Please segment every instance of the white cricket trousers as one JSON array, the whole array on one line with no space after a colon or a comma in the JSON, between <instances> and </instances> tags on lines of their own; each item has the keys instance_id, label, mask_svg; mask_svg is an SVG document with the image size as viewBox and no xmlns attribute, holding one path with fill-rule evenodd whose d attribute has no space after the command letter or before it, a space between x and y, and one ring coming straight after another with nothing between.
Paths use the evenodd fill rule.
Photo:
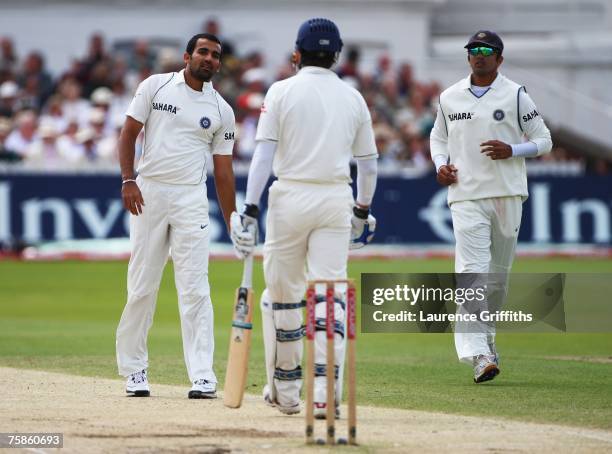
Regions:
<instances>
[{"instance_id":1,"label":"white cricket trousers","mask_svg":"<svg viewBox=\"0 0 612 454\"><path fill-rule=\"evenodd\" d=\"M522 196L512 196L455 202L450 206L456 243L455 260L455 273L494 273L485 277L490 288L498 288L493 296L489 291L489 297L503 301L507 292L507 283L513 260L521 221L522 209ZM457 355L460 360L471 364L473 355L491 354L489 344L494 344L495 328L478 322L474 323L456 323L454 336Z\"/></svg>"},{"instance_id":2,"label":"white cricket trousers","mask_svg":"<svg viewBox=\"0 0 612 454\"><path fill-rule=\"evenodd\" d=\"M212 368L214 347L213 314L208 277L209 229L208 203L205 184L195 185L178 185L161 183L139 176L137 181L145 203L142 214L130 217L130 237L132 252L128 267L127 285L128 297L116 334L116 351L119 374L125 376L148 367L147 335L152 324L161 277L170 249L174 266L175 282L178 296L184 355L190 381L205 379L216 384L216 378Z\"/></svg>"},{"instance_id":3,"label":"white cricket trousers","mask_svg":"<svg viewBox=\"0 0 612 454\"><path fill-rule=\"evenodd\" d=\"M268 382L274 398L282 405L293 405L299 402L301 381L303 303L308 279L346 279L347 273L348 247L351 227L352 190L348 184L319 184L282 180L278 180L270 187L266 225L266 238L264 248L264 271L266 290L262 296L262 313ZM315 363L325 366L325 331L316 331ZM324 371L319 367L320 376L315 381L315 401L325 402L325 382ZM336 369L341 370L344 357L344 346L342 335L336 333ZM345 310L337 303L335 307L335 319L339 321L338 331L344 328ZM315 316L322 324L325 311L325 304L316 304Z\"/></svg>"}]
</instances>

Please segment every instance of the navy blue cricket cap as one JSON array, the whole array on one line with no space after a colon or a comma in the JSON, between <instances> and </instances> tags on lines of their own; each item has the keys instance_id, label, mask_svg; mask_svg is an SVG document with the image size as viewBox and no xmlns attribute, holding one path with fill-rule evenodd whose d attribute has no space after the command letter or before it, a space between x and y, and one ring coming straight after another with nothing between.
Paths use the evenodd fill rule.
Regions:
<instances>
[{"instance_id":1,"label":"navy blue cricket cap","mask_svg":"<svg viewBox=\"0 0 612 454\"><path fill-rule=\"evenodd\" d=\"M504 47L503 43L500 37L494 32L486 30L480 30L470 37L469 41L464 47L467 49L481 45L488 46L497 49L501 52L503 51Z\"/></svg>"}]
</instances>

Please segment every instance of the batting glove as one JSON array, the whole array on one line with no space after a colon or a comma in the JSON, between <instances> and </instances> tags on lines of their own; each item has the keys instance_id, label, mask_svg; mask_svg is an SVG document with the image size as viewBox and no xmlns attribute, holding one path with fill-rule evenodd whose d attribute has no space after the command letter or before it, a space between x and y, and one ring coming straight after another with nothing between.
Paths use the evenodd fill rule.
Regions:
<instances>
[{"instance_id":1,"label":"batting glove","mask_svg":"<svg viewBox=\"0 0 612 454\"><path fill-rule=\"evenodd\" d=\"M230 234L236 255L239 259L243 259L252 254L257 243L258 232L257 231L257 222L258 210L256 206L252 205L248 205L242 215L235 212L231 213L230 224L231 231Z\"/></svg>"},{"instance_id":2,"label":"batting glove","mask_svg":"<svg viewBox=\"0 0 612 454\"><path fill-rule=\"evenodd\" d=\"M242 224L245 228L253 230L254 239L256 245L258 242L258 224L259 210L257 205L251 204L245 204L243 211L241 215Z\"/></svg>"},{"instance_id":3,"label":"batting glove","mask_svg":"<svg viewBox=\"0 0 612 454\"><path fill-rule=\"evenodd\" d=\"M248 229L242 224L242 217L236 212L232 212L230 220L231 230L230 234L236 256L240 259L243 259L253 253L255 245L255 241L253 233L254 228Z\"/></svg>"},{"instance_id":4,"label":"batting glove","mask_svg":"<svg viewBox=\"0 0 612 454\"><path fill-rule=\"evenodd\" d=\"M369 213L369 209L365 209L355 206L353 209L353 215L351 221L351 237L349 245L349 249L358 249L363 247L372 241L376 226L376 219Z\"/></svg>"}]
</instances>

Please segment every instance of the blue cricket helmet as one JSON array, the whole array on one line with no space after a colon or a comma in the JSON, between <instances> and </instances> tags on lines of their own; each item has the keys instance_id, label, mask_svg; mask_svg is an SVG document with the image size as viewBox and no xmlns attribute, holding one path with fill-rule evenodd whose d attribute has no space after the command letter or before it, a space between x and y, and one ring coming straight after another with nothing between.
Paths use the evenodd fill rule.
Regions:
<instances>
[{"instance_id":1,"label":"blue cricket helmet","mask_svg":"<svg viewBox=\"0 0 612 454\"><path fill-rule=\"evenodd\" d=\"M314 18L308 20L301 25L298 31L298 35L296 41L296 48L312 52L328 52L333 53L340 52L343 45L338 28L335 23L330 20L323 18Z\"/></svg>"}]
</instances>

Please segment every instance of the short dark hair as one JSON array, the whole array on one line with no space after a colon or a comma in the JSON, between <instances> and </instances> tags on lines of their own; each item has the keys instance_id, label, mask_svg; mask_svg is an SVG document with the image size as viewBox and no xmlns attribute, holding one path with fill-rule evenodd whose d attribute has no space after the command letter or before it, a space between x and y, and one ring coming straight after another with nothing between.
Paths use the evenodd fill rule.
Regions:
<instances>
[{"instance_id":1,"label":"short dark hair","mask_svg":"<svg viewBox=\"0 0 612 454\"><path fill-rule=\"evenodd\" d=\"M301 58L300 62L301 66L314 66L321 67L329 69L336 61L336 53L329 52L315 51L307 51L303 49L299 49L301 54Z\"/></svg>"},{"instance_id":2,"label":"short dark hair","mask_svg":"<svg viewBox=\"0 0 612 454\"><path fill-rule=\"evenodd\" d=\"M215 35L207 33L200 33L193 36L188 42L186 46L186 51L190 56L195 49L196 44L199 39L206 39L217 43L220 45L222 44L220 40Z\"/></svg>"}]
</instances>

